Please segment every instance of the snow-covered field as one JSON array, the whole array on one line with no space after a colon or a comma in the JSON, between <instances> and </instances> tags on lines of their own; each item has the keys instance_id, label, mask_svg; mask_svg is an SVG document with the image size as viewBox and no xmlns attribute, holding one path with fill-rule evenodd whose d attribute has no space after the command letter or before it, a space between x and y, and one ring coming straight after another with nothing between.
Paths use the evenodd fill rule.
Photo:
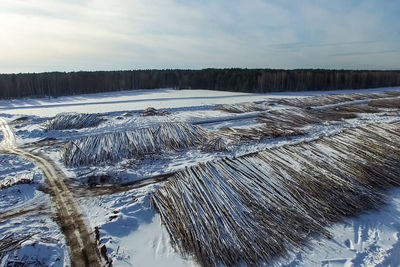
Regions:
<instances>
[{"instance_id":1,"label":"snow-covered field","mask_svg":"<svg viewBox=\"0 0 400 267\"><path fill-rule=\"evenodd\" d=\"M162 179L141 186L140 182L158 175L172 173L203 162L249 154L269 148L300 143L335 134L347 129L371 123L394 122L399 120L399 111L384 108L378 112L359 114L355 117L350 117L299 127L304 133L300 135L275 136L258 134L251 140L222 138L227 148L219 151L206 149L204 145L193 144L176 149L172 143L141 156L78 166L65 166L61 149L70 141L77 147L83 138L102 137L128 131L133 133L165 123L179 123L198 126L205 130L209 141L227 132L255 129L264 125L259 118L266 112L299 112L304 109L279 101L283 99L307 98L314 96L329 96L335 94L370 94L374 97L399 97L400 88L383 88L370 90L257 94L222 92L203 90L174 90L166 89L129 91L44 99L31 99L0 101L0 116L7 120L15 134L17 146L50 158L67 178L66 183L76 198L86 224L95 237L99 248L105 246L107 258L116 266L198 266L193 257L180 255L171 244L170 237L151 201L151 197L166 181ZM31 238L24 242L19 249L2 257L0 249L0 266L13 257L17 260L28 262L39 261L45 265L61 266L69 264L69 257L64 238L56 222L51 197L46 193L43 176L39 168L20 157L0 154L0 184L27 176L33 182L26 184L16 184L0 190L0 241L11 233L15 235L32 234ZM387 203L379 210L367 211L356 217L349 217L329 227L331 239L315 236L303 248L292 248L286 257L274 259L273 264L280 266L400 266L400 189L394 188L387 193ZM47 121L60 112L98 113L101 123L91 128L60 130L45 129ZM263 103L264 109L249 110L239 113L234 113L218 108L217 104L236 104L245 102ZM169 114L162 116L141 116L141 111L150 107L166 110ZM313 109L339 108L345 103L353 102L346 99L338 103L322 102ZM352 103L363 107L368 104L369 98ZM102 150L114 144L105 142ZM388 90L396 95L384 95Z\"/></svg>"},{"instance_id":2,"label":"snow-covered field","mask_svg":"<svg viewBox=\"0 0 400 267\"><path fill-rule=\"evenodd\" d=\"M55 116L57 114L63 112L74 112L89 113L137 110L142 110L149 107L162 108L172 108L197 107L202 108L205 106L216 104L230 104L244 102L260 101L277 98L289 98L338 93L338 94L383 92L388 88L381 88L379 89L351 90L331 91L289 92L262 94L241 93L233 92L202 90L179 90L165 89L139 90L115 92L70 96L55 98L49 98L6 100L0 101L0 113L33 115L43 117ZM392 88L392 90L400 90L400 88Z\"/></svg>"}]
</instances>

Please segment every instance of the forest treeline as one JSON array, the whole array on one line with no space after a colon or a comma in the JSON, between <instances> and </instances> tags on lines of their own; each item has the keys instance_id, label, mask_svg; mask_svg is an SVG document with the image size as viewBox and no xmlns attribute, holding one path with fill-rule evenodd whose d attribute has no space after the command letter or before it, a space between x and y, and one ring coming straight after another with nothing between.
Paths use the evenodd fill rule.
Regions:
<instances>
[{"instance_id":1,"label":"forest treeline","mask_svg":"<svg viewBox=\"0 0 400 267\"><path fill-rule=\"evenodd\" d=\"M287 70L269 69L204 69L202 70L141 70L119 71L99 71L89 72L85 71L73 72L58 72L15 74L0 74L0 98L6 99L26 97L57 96L136 89L170 88L183 89L206 89L230 91L253 92L297 91L314 90L355 89L400 86L400 71L338 70L306 69Z\"/></svg>"}]
</instances>

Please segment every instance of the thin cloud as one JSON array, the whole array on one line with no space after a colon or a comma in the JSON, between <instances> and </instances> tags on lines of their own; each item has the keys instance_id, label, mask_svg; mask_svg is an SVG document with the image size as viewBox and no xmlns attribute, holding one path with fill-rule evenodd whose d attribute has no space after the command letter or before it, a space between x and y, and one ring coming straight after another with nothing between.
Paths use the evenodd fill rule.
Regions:
<instances>
[{"instance_id":1,"label":"thin cloud","mask_svg":"<svg viewBox=\"0 0 400 267\"><path fill-rule=\"evenodd\" d=\"M380 43L383 43L383 41L374 41L370 40L372 41L361 41L341 42L326 43L318 42L313 43L309 42L305 42L285 43L270 45L274 48L285 49L306 48L321 47L343 46L356 45L360 45L360 44L364 45Z\"/></svg>"},{"instance_id":2,"label":"thin cloud","mask_svg":"<svg viewBox=\"0 0 400 267\"><path fill-rule=\"evenodd\" d=\"M358 3L342 0L335 1L295 0L255 0L251 2L240 0L203 1L159 0L144 1L140 0L92 0L88 1L66 0L61 1L43 0L39 2L20 0L2 0L0 12L1 16L0 33L3 37L0 43L0 72L35 72L46 71L154 68L196 68L219 67L276 68L326 67L331 68L400 68L400 62L393 59L392 51L399 50L400 40L397 36L400 30L396 8L400 3L376 0L363 1ZM359 53L357 58L346 57L354 54Z\"/></svg>"},{"instance_id":3,"label":"thin cloud","mask_svg":"<svg viewBox=\"0 0 400 267\"><path fill-rule=\"evenodd\" d=\"M368 55L381 54L396 53L400 53L400 50L383 50L381 51L368 51L360 52L361 51L354 52L350 52L340 53L330 54L333 56L353 56Z\"/></svg>"}]
</instances>

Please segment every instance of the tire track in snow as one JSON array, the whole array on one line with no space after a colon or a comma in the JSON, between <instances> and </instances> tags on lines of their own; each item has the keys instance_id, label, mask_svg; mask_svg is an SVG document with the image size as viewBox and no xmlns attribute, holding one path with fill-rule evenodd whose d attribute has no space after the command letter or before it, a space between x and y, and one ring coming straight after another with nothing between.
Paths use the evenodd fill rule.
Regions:
<instances>
[{"instance_id":1,"label":"tire track in snow","mask_svg":"<svg viewBox=\"0 0 400 267\"><path fill-rule=\"evenodd\" d=\"M3 133L3 139L0 145L0 151L3 153L19 155L29 160L38 166L43 172L46 178L54 202L57 210L57 221L66 238L68 247L69 245L71 262L73 266L101 266L102 261L95 241L87 227L78 208L78 206L73 195L64 182L65 175L55 165L51 160L39 155L21 149L16 146L14 134L5 120L0 117L0 128Z\"/></svg>"}]
</instances>

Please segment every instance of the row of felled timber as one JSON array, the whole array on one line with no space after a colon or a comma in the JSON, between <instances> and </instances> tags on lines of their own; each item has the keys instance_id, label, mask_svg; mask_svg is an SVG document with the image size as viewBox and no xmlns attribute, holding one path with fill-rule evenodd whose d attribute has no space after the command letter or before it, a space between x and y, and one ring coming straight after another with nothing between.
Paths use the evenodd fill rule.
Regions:
<instances>
[{"instance_id":1,"label":"row of felled timber","mask_svg":"<svg viewBox=\"0 0 400 267\"><path fill-rule=\"evenodd\" d=\"M140 128L130 131L125 131L99 135L95 135L68 142L61 151L62 158L66 166L94 165L109 162L117 162L125 158L141 158L147 155L163 153L191 148L200 149L210 152L224 151L228 149L228 144L239 145L244 142L271 138L301 136L307 133L307 129L313 125L338 122L344 119L352 119L363 113L377 113L382 111L377 107L366 105L352 105L316 110L310 110L295 108L273 110L260 113L256 120L258 123L253 126L242 128L226 127L213 131L209 131L199 126L178 122L171 122L163 123L144 128ZM382 106L387 106L386 102L378 102Z\"/></svg>"},{"instance_id":2,"label":"row of felled timber","mask_svg":"<svg viewBox=\"0 0 400 267\"><path fill-rule=\"evenodd\" d=\"M384 192L390 187L400 185L400 124L378 124L349 129L336 135L301 144L280 147L245 156L212 161L188 168L175 174L153 197L153 203L158 211L175 247L183 254L192 256L204 266L234 265L244 263L252 266L272 262L276 257L284 255L291 248L304 246L311 237L317 235L329 236L326 227L346 216L355 215L366 209L377 208L385 201Z\"/></svg>"}]
</instances>

